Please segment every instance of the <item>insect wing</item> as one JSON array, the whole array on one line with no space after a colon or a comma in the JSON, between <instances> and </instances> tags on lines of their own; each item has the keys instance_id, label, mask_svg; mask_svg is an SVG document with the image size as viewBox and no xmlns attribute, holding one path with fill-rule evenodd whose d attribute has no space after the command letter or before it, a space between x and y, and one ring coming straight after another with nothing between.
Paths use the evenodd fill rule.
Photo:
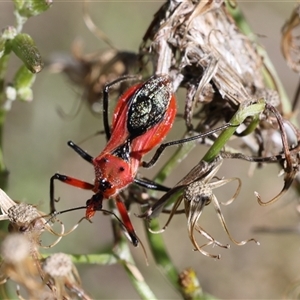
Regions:
<instances>
[{"instance_id":1,"label":"insect wing","mask_svg":"<svg viewBox=\"0 0 300 300\"><path fill-rule=\"evenodd\" d=\"M142 135L134 139L132 143L131 155L135 157L139 160L141 160L142 156L147 153L159 144L161 143L168 133L173 125L176 114L177 109L175 96L172 97L166 112L165 113L164 120L151 128Z\"/></svg>"},{"instance_id":2,"label":"insect wing","mask_svg":"<svg viewBox=\"0 0 300 300\"><path fill-rule=\"evenodd\" d=\"M155 75L145 82L134 94L128 107L127 129L132 139L136 137L140 136L162 121L164 119L166 112L169 107L170 102L173 96L173 89L172 84L168 76Z\"/></svg>"},{"instance_id":3,"label":"insect wing","mask_svg":"<svg viewBox=\"0 0 300 300\"><path fill-rule=\"evenodd\" d=\"M129 133L127 129L128 106L130 105L130 101L136 90L137 90L143 85L140 83L128 89L119 99L116 107L113 114L112 127L111 137L106 145L105 150L104 148L103 153L110 153L114 150L119 146L125 143L129 136Z\"/></svg>"},{"instance_id":4,"label":"insect wing","mask_svg":"<svg viewBox=\"0 0 300 300\"><path fill-rule=\"evenodd\" d=\"M131 99L135 93L143 84L142 82L131 87L124 92L120 97L116 106L113 115L112 126L113 130L116 126L116 124L120 118L128 119L127 118L128 106L130 103Z\"/></svg>"},{"instance_id":5,"label":"insect wing","mask_svg":"<svg viewBox=\"0 0 300 300\"><path fill-rule=\"evenodd\" d=\"M143 155L148 152L154 147L162 141L173 125L176 113L176 100L173 91L172 83L167 75L154 75L144 83L135 85L127 90L120 98L113 114L112 129L111 137L106 146L103 152L112 152L119 146L125 143L129 139L132 141L138 140L133 147L132 151L141 151L139 155ZM141 156L136 158L141 160Z\"/></svg>"}]
</instances>

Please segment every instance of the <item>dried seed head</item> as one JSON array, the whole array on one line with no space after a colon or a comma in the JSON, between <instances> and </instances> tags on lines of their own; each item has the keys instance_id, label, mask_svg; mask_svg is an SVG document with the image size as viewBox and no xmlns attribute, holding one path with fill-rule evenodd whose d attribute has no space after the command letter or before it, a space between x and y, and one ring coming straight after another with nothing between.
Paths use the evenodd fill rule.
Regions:
<instances>
[{"instance_id":1,"label":"dried seed head","mask_svg":"<svg viewBox=\"0 0 300 300\"><path fill-rule=\"evenodd\" d=\"M8 230L11 232L17 232L24 233L28 239L32 244L35 247L40 245L40 237L46 226L46 221L41 215L41 214L34 206L23 203L12 206L8 211L7 216L10 221Z\"/></svg>"},{"instance_id":2,"label":"dried seed head","mask_svg":"<svg viewBox=\"0 0 300 300\"><path fill-rule=\"evenodd\" d=\"M6 237L2 243L1 248L1 255L3 259L6 263L10 263L15 264L20 262L27 258L30 253L30 249L31 249L29 240L24 235L16 233L13 233Z\"/></svg>"},{"instance_id":3,"label":"dried seed head","mask_svg":"<svg viewBox=\"0 0 300 300\"><path fill-rule=\"evenodd\" d=\"M256 240L250 239L238 242L231 235L228 229L221 211L219 202L213 192L213 189L220 187L230 182L235 181L239 183L236 191L231 199L224 203L221 204L228 205L236 199L239 193L241 186L241 180L238 178L218 179L216 175L223 161L221 157L218 157L208 165L205 172L202 169L202 176L199 176L200 172L198 172L198 166L207 164L202 163L192 169L190 172L181 182L188 180L182 196L184 203L187 220L188 231L189 237L196 251L200 251L204 255L210 257L219 259L221 255L214 255L203 250L203 247L210 245L215 245L224 248L229 248L229 245L224 245L216 240L198 224L199 217L202 213L205 206L211 203L213 203L215 210L223 228L232 242L233 242L237 245L243 245L251 241L253 241L259 244ZM209 241L205 245L199 246L193 234L197 232ZM217 178L217 181L212 181L213 178Z\"/></svg>"},{"instance_id":4,"label":"dried seed head","mask_svg":"<svg viewBox=\"0 0 300 300\"><path fill-rule=\"evenodd\" d=\"M44 262L42 268L46 275L44 282L53 282L54 286L54 289L58 299L73 299L75 294L81 299L91 300L90 299L81 286L81 281L77 270L73 264L70 257L63 253L57 253L48 257Z\"/></svg>"},{"instance_id":5,"label":"dried seed head","mask_svg":"<svg viewBox=\"0 0 300 300\"><path fill-rule=\"evenodd\" d=\"M0 276L5 279L9 279L22 286L30 299L40 299L37 295L44 286L41 281L40 277L41 275L39 272L39 260L35 258L32 249L32 245L26 235L18 233L10 233L4 240L1 246L1 254L3 261L1 265ZM18 295L23 299L19 292L17 291Z\"/></svg>"},{"instance_id":6,"label":"dried seed head","mask_svg":"<svg viewBox=\"0 0 300 300\"><path fill-rule=\"evenodd\" d=\"M40 217L40 215L38 211L34 206L26 204L27 203L20 203L9 208L7 213L9 220L17 225L22 226L30 224L33 220L39 217Z\"/></svg>"},{"instance_id":7,"label":"dried seed head","mask_svg":"<svg viewBox=\"0 0 300 300\"><path fill-rule=\"evenodd\" d=\"M45 261L43 266L43 270L52 277L54 278L61 277L67 277L73 270L73 265L71 260L69 256L63 253L57 253L48 257Z\"/></svg>"},{"instance_id":8,"label":"dried seed head","mask_svg":"<svg viewBox=\"0 0 300 300\"><path fill-rule=\"evenodd\" d=\"M57 222L61 224L61 232L59 233L55 232L45 218L43 213L39 211L36 207L25 203L17 203L12 200L4 191L0 189L0 208L2 212L2 215L0 215L0 220L9 220L9 232L19 232L26 233L29 240L35 246L40 245L40 236L44 230L49 232L54 235L58 236L57 240L46 248L52 247L58 243L61 239L64 234L64 225L60 221L56 219ZM67 234L73 231L78 225L77 223Z\"/></svg>"},{"instance_id":9,"label":"dried seed head","mask_svg":"<svg viewBox=\"0 0 300 300\"><path fill-rule=\"evenodd\" d=\"M36 230L42 231L46 223L45 219L41 217L41 213L33 206L25 203L21 203L19 204L13 201L4 191L0 189L0 205L2 213L0 220L10 220L10 228L9 226L10 231L19 231L23 232L33 228Z\"/></svg>"},{"instance_id":10,"label":"dried seed head","mask_svg":"<svg viewBox=\"0 0 300 300\"><path fill-rule=\"evenodd\" d=\"M198 101L204 101L201 111L202 124L208 125L217 123L222 119L228 120L239 104L253 98L257 99L256 91L264 91L266 87L261 70L264 65L262 58L252 40L241 33L227 9L227 5L223 5L224 1L170 1L163 5L148 29L141 47L143 55L150 52L155 63L155 74L170 74L176 86L187 88L186 106L184 115L188 126L190 129L194 110Z\"/></svg>"},{"instance_id":11,"label":"dried seed head","mask_svg":"<svg viewBox=\"0 0 300 300\"><path fill-rule=\"evenodd\" d=\"M201 181L196 181L187 186L187 187L184 192L184 197L185 201L189 201L190 202L192 201L197 203L201 202L205 202L204 205L208 205L211 201L212 196L213 194L212 190L208 184Z\"/></svg>"}]
</instances>

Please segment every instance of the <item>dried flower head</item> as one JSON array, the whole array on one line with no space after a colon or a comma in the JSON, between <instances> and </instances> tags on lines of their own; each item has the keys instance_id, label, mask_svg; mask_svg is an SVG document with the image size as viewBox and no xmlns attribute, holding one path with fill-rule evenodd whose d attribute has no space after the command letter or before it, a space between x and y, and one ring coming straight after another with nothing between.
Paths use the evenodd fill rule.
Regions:
<instances>
[{"instance_id":1,"label":"dried flower head","mask_svg":"<svg viewBox=\"0 0 300 300\"><path fill-rule=\"evenodd\" d=\"M69 273L72 273L73 264L70 257L67 255L63 253L57 253L48 257L45 261L43 265L43 268L45 272L46 273L50 276L54 278L57 277L61 277L68 276Z\"/></svg>"},{"instance_id":2,"label":"dried flower head","mask_svg":"<svg viewBox=\"0 0 300 300\"><path fill-rule=\"evenodd\" d=\"M1 248L1 256L3 260L7 263L11 264L18 263L25 260L30 254L31 250L31 246L29 240L23 235L16 233L8 235L2 243Z\"/></svg>"},{"instance_id":3,"label":"dried flower head","mask_svg":"<svg viewBox=\"0 0 300 300\"><path fill-rule=\"evenodd\" d=\"M229 248L229 245L224 245L216 240L199 225L198 222L199 218L203 211L204 207L212 202L222 225L230 240L237 245L244 245L250 241L253 241L259 244L256 240L250 239L238 242L231 235L226 224L217 199L212 190L235 180L239 183L237 190L231 199L224 203L221 204L228 205L236 199L239 193L241 186L241 182L239 178L219 179L213 182L209 182L214 178L217 178L216 175L222 164L223 160L219 155L214 160L209 163L201 160L190 172L159 200L145 213L140 217L152 218L162 211L167 202L172 195L182 190L182 194L173 206L170 216L164 227L160 230L152 233L159 233L165 230L176 212L182 201L184 201L185 211L187 218L187 222L189 237L196 251L199 251L206 256L219 259L221 255L213 255L204 250L203 247L210 245L215 245L224 248ZM198 245L193 232L196 231L210 241L202 246Z\"/></svg>"},{"instance_id":4,"label":"dried flower head","mask_svg":"<svg viewBox=\"0 0 300 300\"><path fill-rule=\"evenodd\" d=\"M38 270L37 266L38 262L32 256L32 244L25 235L18 233L12 233L5 238L2 243L1 248L1 256L3 260L1 264L0 272L1 276L1 281L4 282L8 279L12 280L18 284L22 285L26 291L31 297L36 296L38 291L42 290L42 284L40 279Z\"/></svg>"},{"instance_id":5,"label":"dried flower head","mask_svg":"<svg viewBox=\"0 0 300 300\"><path fill-rule=\"evenodd\" d=\"M61 233L56 233L51 227L50 222L45 219L45 215L33 206L25 203L15 203L5 192L0 189L0 204L2 215L0 215L0 220L9 220L9 234L3 242L1 250L3 261L1 267L1 281L5 282L8 277L23 287L31 299L41 299L41 295L45 292L45 285L42 283L45 276L40 264L41 256L39 252L39 248L41 244L40 238L42 233L46 231L58 237L55 242L46 247L52 247L58 243L63 236L69 233L65 233L64 226L59 220L55 219L61 226ZM77 223L70 232L78 226ZM22 297L19 290L16 292Z\"/></svg>"},{"instance_id":6,"label":"dried flower head","mask_svg":"<svg viewBox=\"0 0 300 300\"><path fill-rule=\"evenodd\" d=\"M200 111L201 115L200 122L210 127L220 120L228 120L233 114L241 103L250 99L259 99L262 94L269 95L269 90L266 86L262 73L264 62L261 57L254 42L248 37L241 33L227 9L224 1L194 1L186 0L178 2L174 0L164 4L156 15L146 33L140 50L142 54L154 56L155 66L155 72L159 74L170 73L174 83L174 91L180 86L187 89L185 112L185 117L188 128L192 128L192 119L196 105L202 104Z\"/></svg>"},{"instance_id":7,"label":"dried flower head","mask_svg":"<svg viewBox=\"0 0 300 300\"><path fill-rule=\"evenodd\" d=\"M73 299L74 294L83 299L90 299L82 288L80 278L76 268L73 264L70 257L63 253L57 253L50 256L44 261L43 266L43 270L46 275L45 279L45 283L48 282L52 286L52 290L56 293L56 297L59 299L67 298L65 299Z\"/></svg>"},{"instance_id":8,"label":"dried flower head","mask_svg":"<svg viewBox=\"0 0 300 300\"><path fill-rule=\"evenodd\" d=\"M19 232L25 234L32 245L32 250L34 249L37 251L38 246L41 246L40 237L45 230L50 233L58 237L57 240L48 246L42 246L47 248L52 247L58 243L63 236L71 232L78 227L77 223L69 232L65 233L65 229L63 224L59 220L55 219L61 226L61 231L59 234L52 229L49 221L45 219L45 214L40 211L35 207L29 204L23 203L18 203L12 200L4 191L0 189L0 208L2 213L0 216L0 220L9 220L9 232Z\"/></svg>"}]
</instances>

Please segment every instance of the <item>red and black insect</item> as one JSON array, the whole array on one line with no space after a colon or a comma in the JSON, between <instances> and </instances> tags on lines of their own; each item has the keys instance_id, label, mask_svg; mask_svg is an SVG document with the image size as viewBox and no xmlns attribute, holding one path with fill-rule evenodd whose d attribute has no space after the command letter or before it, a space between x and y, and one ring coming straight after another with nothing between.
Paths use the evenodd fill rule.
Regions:
<instances>
[{"instance_id":1,"label":"red and black insect","mask_svg":"<svg viewBox=\"0 0 300 300\"><path fill-rule=\"evenodd\" d=\"M144 82L135 85L127 90L119 99L113 115L112 125L110 129L108 118L108 93L110 87L126 78L120 78L106 85L103 91L103 123L108 142L106 146L100 154L94 158L72 142L68 142L69 146L83 158L94 166L95 174L95 180L93 184L57 173L52 176L50 182L50 206L52 215L58 214L55 208L54 185L55 179L76 187L93 191L94 195L86 202L86 218L89 219L94 216L95 212L102 210L103 199L114 198L125 227L133 244L137 247L138 239L130 220L125 206L118 192L134 182L147 188L168 191L169 189L163 186L147 180L135 178L139 167L149 167L153 165L166 147L197 139L211 134L230 125L228 124L206 133L185 139L162 144L149 162L141 161L144 155L161 143L173 125L176 113L176 103L171 80L167 75L154 75Z\"/></svg>"}]
</instances>

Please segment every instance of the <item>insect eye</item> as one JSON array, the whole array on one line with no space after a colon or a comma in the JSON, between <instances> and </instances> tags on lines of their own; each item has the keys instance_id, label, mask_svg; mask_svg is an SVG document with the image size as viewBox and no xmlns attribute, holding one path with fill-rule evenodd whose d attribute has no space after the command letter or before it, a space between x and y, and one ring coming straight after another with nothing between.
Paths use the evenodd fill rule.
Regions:
<instances>
[{"instance_id":1,"label":"insect eye","mask_svg":"<svg viewBox=\"0 0 300 300\"><path fill-rule=\"evenodd\" d=\"M125 171L125 168L124 167L120 167L119 170L121 172Z\"/></svg>"}]
</instances>

